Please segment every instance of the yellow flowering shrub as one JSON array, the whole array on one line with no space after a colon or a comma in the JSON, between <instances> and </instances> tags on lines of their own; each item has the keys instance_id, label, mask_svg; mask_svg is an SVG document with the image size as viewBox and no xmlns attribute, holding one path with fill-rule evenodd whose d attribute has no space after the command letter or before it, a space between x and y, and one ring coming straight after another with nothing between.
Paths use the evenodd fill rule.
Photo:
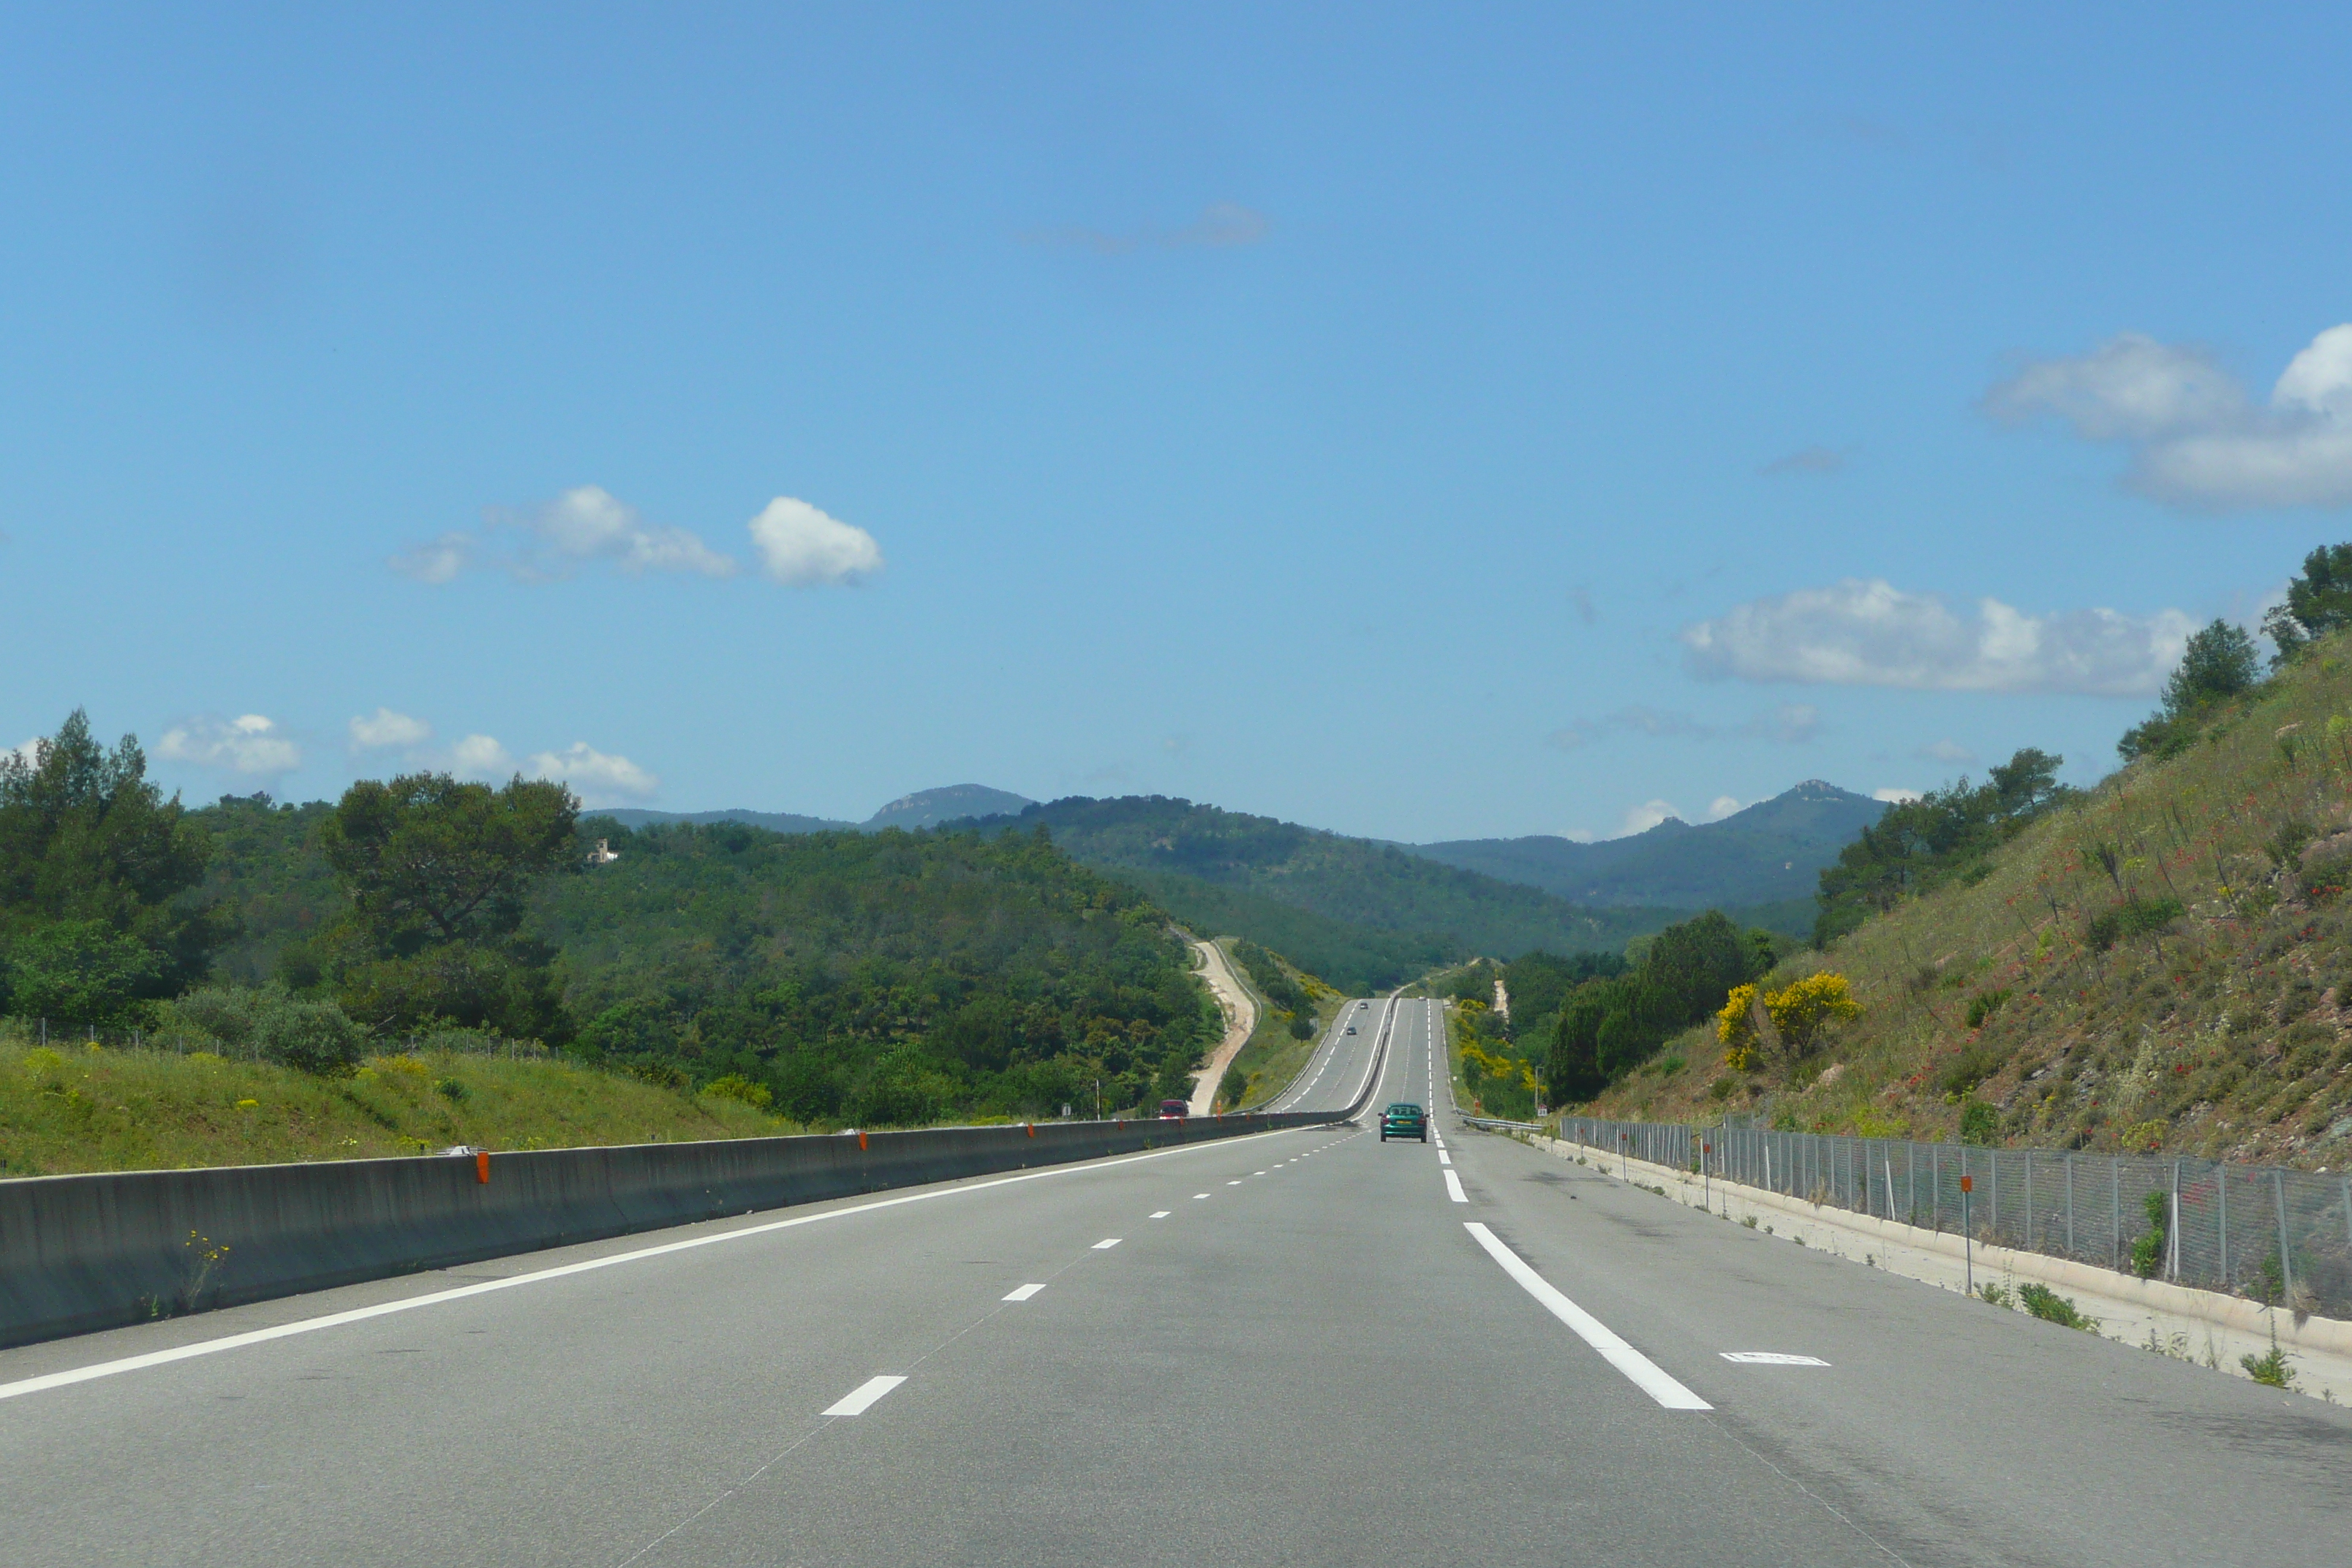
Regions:
<instances>
[{"instance_id":1,"label":"yellow flowering shrub","mask_svg":"<svg viewBox=\"0 0 2352 1568\"><path fill-rule=\"evenodd\" d=\"M1824 971L1805 976L1779 991L1761 994L1761 1011L1780 1048L1801 1055L1827 1023L1856 1017L1862 1011L1844 975ZM1758 1064L1769 1044L1758 1024L1759 987L1749 984L1733 989L1717 1020L1717 1039L1726 1047L1725 1062L1738 1071Z\"/></svg>"}]
</instances>

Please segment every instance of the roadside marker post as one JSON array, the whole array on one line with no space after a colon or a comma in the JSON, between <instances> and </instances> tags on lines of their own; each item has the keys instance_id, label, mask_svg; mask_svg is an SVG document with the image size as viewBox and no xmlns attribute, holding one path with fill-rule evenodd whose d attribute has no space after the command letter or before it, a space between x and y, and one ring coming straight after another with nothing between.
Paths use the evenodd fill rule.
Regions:
<instances>
[{"instance_id":1,"label":"roadside marker post","mask_svg":"<svg viewBox=\"0 0 2352 1568\"><path fill-rule=\"evenodd\" d=\"M1711 1152L1711 1144L1703 1141L1700 1147L1703 1182L1703 1207L1711 1210L1711 1180L1708 1163L1708 1156Z\"/></svg>"},{"instance_id":2,"label":"roadside marker post","mask_svg":"<svg viewBox=\"0 0 2352 1568\"><path fill-rule=\"evenodd\" d=\"M1974 1296L1972 1264L1972 1229L1970 1218L1970 1205L1973 1184L1972 1176L1964 1174L1958 1179L1963 1199L1964 1266L1967 1295Z\"/></svg>"},{"instance_id":3,"label":"roadside marker post","mask_svg":"<svg viewBox=\"0 0 2352 1568\"><path fill-rule=\"evenodd\" d=\"M488 1151L477 1151L475 1158L478 1184L488 1184L489 1181L490 1156Z\"/></svg>"}]
</instances>

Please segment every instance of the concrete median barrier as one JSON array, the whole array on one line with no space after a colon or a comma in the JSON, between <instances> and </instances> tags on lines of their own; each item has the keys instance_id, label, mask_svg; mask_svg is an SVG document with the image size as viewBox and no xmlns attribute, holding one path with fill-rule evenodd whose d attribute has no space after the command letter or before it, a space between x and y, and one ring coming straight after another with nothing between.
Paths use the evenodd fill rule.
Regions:
<instances>
[{"instance_id":1,"label":"concrete median barrier","mask_svg":"<svg viewBox=\"0 0 2352 1568\"><path fill-rule=\"evenodd\" d=\"M1337 1111L1255 1114L1180 1121L1061 1122L173 1171L94 1173L0 1181L0 1345L17 1344L371 1279L730 1215L903 1187L1339 1121Z\"/></svg>"}]
</instances>

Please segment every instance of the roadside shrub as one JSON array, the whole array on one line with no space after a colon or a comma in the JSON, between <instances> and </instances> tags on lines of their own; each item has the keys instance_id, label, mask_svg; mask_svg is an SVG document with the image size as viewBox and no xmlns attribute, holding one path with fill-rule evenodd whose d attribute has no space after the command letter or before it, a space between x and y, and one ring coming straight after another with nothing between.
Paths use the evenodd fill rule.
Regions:
<instances>
[{"instance_id":1,"label":"roadside shrub","mask_svg":"<svg viewBox=\"0 0 2352 1568\"><path fill-rule=\"evenodd\" d=\"M454 1102L461 1101L467 1098L468 1091L466 1085L454 1078L446 1078L436 1081L431 1085L435 1091Z\"/></svg>"},{"instance_id":2,"label":"roadside shrub","mask_svg":"<svg viewBox=\"0 0 2352 1568\"><path fill-rule=\"evenodd\" d=\"M2277 1342L2273 1328L2270 1350L2261 1357L2249 1353L2241 1357L2241 1365L2250 1377L2259 1384L2281 1389L2291 1388L2296 1375L2288 1363L2288 1358Z\"/></svg>"},{"instance_id":3,"label":"roadside shrub","mask_svg":"<svg viewBox=\"0 0 2352 1568\"><path fill-rule=\"evenodd\" d=\"M2143 1279L2152 1279L2162 1268L2167 1250L2168 1222L2168 1205L2167 1195L2162 1190L2154 1190L2146 1194L2142 1205L2151 1228L2133 1242L2130 1257L2133 1271Z\"/></svg>"},{"instance_id":4,"label":"roadside shrub","mask_svg":"<svg viewBox=\"0 0 2352 1568\"><path fill-rule=\"evenodd\" d=\"M759 1110L765 1110L772 1104L772 1093L768 1087L738 1075L729 1074L715 1079L703 1087L700 1092L705 1096L732 1100Z\"/></svg>"},{"instance_id":5,"label":"roadside shrub","mask_svg":"<svg viewBox=\"0 0 2352 1568\"><path fill-rule=\"evenodd\" d=\"M2100 1329L2099 1321L2082 1313L2074 1300L2061 1296L2045 1285L2035 1282L2020 1286L2016 1293L2019 1303L2032 1316L2066 1327L2095 1332Z\"/></svg>"},{"instance_id":6,"label":"roadside shrub","mask_svg":"<svg viewBox=\"0 0 2352 1568\"><path fill-rule=\"evenodd\" d=\"M367 1032L332 1003L274 998L255 1021L252 1041L265 1058L307 1072L323 1074L349 1070L362 1058L367 1041Z\"/></svg>"},{"instance_id":7,"label":"roadside shrub","mask_svg":"<svg viewBox=\"0 0 2352 1568\"><path fill-rule=\"evenodd\" d=\"M1989 1102L1971 1100L1963 1104L1959 1122L1959 1136L1963 1143L1987 1147L1992 1146L1997 1140L1999 1131L1999 1113L1997 1108Z\"/></svg>"},{"instance_id":8,"label":"roadside shrub","mask_svg":"<svg viewBox=\"0 0 2352 1568\"><path fill-rule=\"evenodd\" d=\"M1802 977L1780 991L1762 994L1754 983L1733 988L1717 1016L1717 1039L1726 1047L1724 1061L1736 1070L1747 1070L1775 1045L1791 1056L1802 1056L1816 1042L1822 1029L1832 1022L1857 1017L1862 1011L1844 975L1824 971Z\"/></svg>"}]
</instances>

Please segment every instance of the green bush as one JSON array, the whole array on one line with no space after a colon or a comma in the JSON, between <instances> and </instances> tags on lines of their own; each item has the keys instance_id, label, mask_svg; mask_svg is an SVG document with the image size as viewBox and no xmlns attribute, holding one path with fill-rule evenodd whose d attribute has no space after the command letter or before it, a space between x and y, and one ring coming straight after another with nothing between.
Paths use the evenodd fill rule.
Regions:
<instances>
[{"instance_id":1,"label":"green bush","mask_svg":"<svg viewBox=\"0 0 2352 1568\"><path fill-rule=\"evenodd\" d=\"M2031 1315L2065 1327L2096 1332L2100 1327L2099 1321L2083 1314L2074 1300L2059 1295L2047 1286L2038 1283L2027 1283L2018 1288L2016 1294L2020 1304Z\"/></svg>"},{"instance_id":2,"label":"green bush","mask_svg":"<svg viewBox=\"0 0 2352 1568\"><path fill-rule=\"evenodd\" d=\"M1996 1142L1999 1131L1999 1112L1997 1108L1989 1102L1971 1100L1963 1104L1959 1123L1960 1139L1963 1143L1990 1147Z\"/></svg>"},{"instance_id":3,"label":"green bush","mask_svg":"<svg viewBox=\"0 0 2352 1568\"><path fill-rule=\"evenodd\" d=\"M738 1075L730 1074L720 1077L705 1085L700 1091L703 1095L733 1100L760 1110L767 1110L772 1102L772 1091L766 1086Z\"/></svg>"},{"instance_id":4,"label":"green bush","mask_svg":"<svg viewBox=\"0 0 2352 1568\"><path fill-rule=\"evenodd\" d=\"M2277 1342L2274 1330L2268 1353L2258 1357L2250 1353L2241 1357L2241 1365L2253 1381L2273 1387L2286 1389L2292 1386L2295 1376L2285 1353Z\"/></svg>"},{"instance_id":5,"label":"green bush","mask_svg":"<svg viewBox=\"0 0 2352 1568\"><path fill-rule=\"evenodd\" d=\"M2168 896L2152 899L2131 898L2094 918L2085 929L2085 940L2094 947L2103 952L2114 947L2124 937L2155 934L2186 912L2179 900Z\"/></svg>"},{"instance_id":6,"label":"green bush","mask_svg":"<svg viewBox=\"0 0 2352 1568\"><path fill-rule=\"evenodd\" d=\"M2010 988L2001 988L1979 995L1972 999L1967 1010L1967 1024L1971 1030L1981 1028L1986 1022L2013 994Z\"/></svg>"},{"instance_id":7,"label":"green bush","mask_svg":"<svg viewBox=\"0 0 2352 1568\"><path fill-rule=\"evenodd\" d=\"M252 1040L265 1058L306 1072L329 1073L350 1069L365 1055L368 1033L332 1003L273 998L257 1017Z\"/></svg>"},{"instance_id":8,"label":"green bush","mask_svg":"<svg viewBox=\"0 0 2352 1568\"><path fill-rule=\"evenodd\" d=\"M2151 1228L2133 1243L2130 1255L2133 1270L2141 1279L2152 1279L2162 1268L2167 1250L2168 1222L2168 1202L2165 1193L2157 1189L2146 1194L2142 1205Z\"/></svg>"}]
</instances>

